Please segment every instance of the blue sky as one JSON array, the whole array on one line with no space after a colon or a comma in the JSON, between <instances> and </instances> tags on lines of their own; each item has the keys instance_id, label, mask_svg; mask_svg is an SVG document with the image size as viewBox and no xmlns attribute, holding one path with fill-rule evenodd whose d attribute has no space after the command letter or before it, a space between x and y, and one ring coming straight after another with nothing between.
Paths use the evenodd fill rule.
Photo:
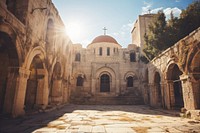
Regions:
<instances>
[{"instance_id":1,"label":"blue sky","mask_svg":"<svg viewBox=\"0 0 200 133\"><path fill-rule=\"evenodd\" d=\"M133 24L139 15L148 13L149 8L151 11L151 13L155 13L161 9L165 12L166 16L170 16L169 15L172 10L176 17L181 13L181 9L184 9L195 0L52 0L52 1L58 10L61 17L64 23L65 23L66 29L69 33L68 33L73 43L81 43L85 47L96 37L103 34L103 27L107 27L107 34L115 38L123 47L127 47L127 45L131 43L131 31Z\"/></svg>"}]
</instances>

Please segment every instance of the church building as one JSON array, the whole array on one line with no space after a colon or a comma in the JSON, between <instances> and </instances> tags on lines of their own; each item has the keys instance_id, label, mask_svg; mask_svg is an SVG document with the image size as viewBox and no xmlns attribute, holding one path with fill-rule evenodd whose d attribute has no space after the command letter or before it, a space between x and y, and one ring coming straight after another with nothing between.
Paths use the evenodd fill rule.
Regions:
<instances>
[{"instance_id":1,"label":"church building","mask_svg":"<svg viewBox=\"0 0 200 133\"><path fill-rule=\"evenodd\" d=\"M143 63L139 61L140 52L139 51L139 47L133 44L129 44L127 48L123 48L114 38L105 34L95 37L90 44L88 44L87 48L83 48L81 44L77 44L73 45L73 54L72 74L73 76L71 88L71 92L72 102L75 101L80 103L80 101L84 101L88 104L89 103L100 103L104 102L104 104L121 104L119 103L128 104L132 103L137 104L142 103L142 88L140 83L141 81L143 68L146 66ZM123 101L124 97L126 97L129 96L130 100Z\"/></svg>"}]
</instances>

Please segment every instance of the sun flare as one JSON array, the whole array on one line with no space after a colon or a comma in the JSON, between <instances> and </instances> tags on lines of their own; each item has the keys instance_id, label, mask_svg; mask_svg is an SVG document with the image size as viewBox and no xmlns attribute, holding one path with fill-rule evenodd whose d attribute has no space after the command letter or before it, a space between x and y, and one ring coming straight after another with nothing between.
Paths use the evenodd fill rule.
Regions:
<instances>
[{"instance_id":1,"label":"sun flare","mask_svg":"<svg viewBox=\"0 0 200 133\"><path fill-rule=\"evenodd\" d=\"M81 34L82 28L81 24L77 22L72 22L67 24L66 25L66 33L70 38L72 41L76 41L80 38Z\"/></svg>"}]
</instances>

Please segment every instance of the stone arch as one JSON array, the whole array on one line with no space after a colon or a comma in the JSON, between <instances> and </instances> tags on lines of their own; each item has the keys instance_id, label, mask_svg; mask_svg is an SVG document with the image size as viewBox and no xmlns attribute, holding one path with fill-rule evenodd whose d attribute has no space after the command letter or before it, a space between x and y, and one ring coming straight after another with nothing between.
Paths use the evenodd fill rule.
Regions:
<instances>
[{"instance_id":1,"label":"stone arch","mask_svg":"<svg viewBox=\"0 0 200 133\"><path fill-rule=\"evenodd\" d=\"M49 88L49 96L48 103L51 104L56 104L62 101L62 67L60 62L56 62L53 68L52 77L51 75L51 80Z\"/></svg>"},{"instance_id":2,"label":"stone arch","mask_svg":"<svg viewBox=\"0 0 200 133\"><path fill-rule=\"evenodd\" d=\"M171 63L168 67L167 69L166 78L169 84L171 85L169 85L170 89L169 87L169 93L171 94L169 94L171 105L171 107L175 109L179 109L183 107L184 105L183 99L182 84L180 78L180 77L183 73L182 72L179 68L177 64L173 63Z\"/></svg>"},{"instance_id":3,"label":"stone arch","mask_svg":"<svg viewBox=\"0 0 200 133\"><path fill-rule=\"evenodd\" d=\"M111 78L109 73L102 73L100 76L100 92L110 92L110 80Z\"/></svg>"},{"instance_id":4,"label":"stone arch","mask_svg":"<svg viewBox=\"0 0 200 133\"><path fill-rule=\"evenodd\" d=\"M194 95L194 99L195 107L196 109L200 109L200 49L197 49L197 50L194 55L193 58L192 57L189 65L190 66L189 69L189 76L192 86L193 93Z\"/></svg>"},{"instance_id":5,"label":"stone arch","mask_svg":"<svg viewBox=\"0 0 200 133\"><path fill-rule=\"evenodd\" d=\"M7 34L11 39L12 41L15 45L16 50L18 57L19 62L19 66L21 66L23 61L22 45L22 42L19 37L17 33L13 27L10 27L12 26L8 23L4 22L5 23L0 24L0 32Z\"/></svg>"},{"instance_id":6,"label":"stone arch","mask_svg":"<svg viewBox=\"0 0 200 133\"><path fill-rule=\"evenodd\" d=\"M109 92L111 93L115 93L116 92L115 88L116 90L116 75L112 68L108 67L101 67L103 68L99 68L96 73L96 80L97 78L96 83L96 92L100 92L101 88L101 77L102 75L106 75L109 76L109 80L110 90Z\"/></svg>"},{"instance_id":7,"label":"stone arch","mask_svg":"<svg viewBox=\"0 0 200 133\"><path fill-rule=\"evenodd\" d=\"M27 112L41 108L45 108L43 107L46 106L48 102L48 74L46 68L44 58L45 60L45 53L41 46L37 46L39 47L36 47L28 53L27 57L24 64L24 68L30 70L30 75L27 81L27 85L25 91L26 92L24 98L24 108L26 112Z\"/></svg>"},{"instance_id":8,"label":"stone arch","mask_svg":"<svg viewBox=\"0 0 200 133\"><path fill-rule=\"evenodd\" d=\"M8 33L2 31L1 26L0 31L0 61L1 59L0 66L0 112L1 114L4 110L4 113L11 113L14 100L15 90L16 86L17 78L19 74L19 69L20 63L19 58L18 51L16 47L16 37L14 37L13 32L9 32L8 30ZM4 27L7 28L9 27Z\"/></svg>"},{"instance_id":9,"label":"stone arch","mask_svg":"<svg viewBox=\"0 0 200 133\"><path fill-rule=\"evenodd\" d=\"M161 82L161 78L160 73L156 71L154 74L154 88L155 86L154 95L156 97L153 97L157 100L156 101L157 106L161 107L162 105L163 100L162 102L162 97Z\"/></svg>"},{"instance_id":10,"label":"stone arch","mask_svg":"<svg viewBox=\"0 0 200 133\"><path fill-rule=\"evenodd\" d=\"M131 87L131 88L135 87L134 84L134 82L138 79L137 75L133 72L132 71L128 71L124 76L124 80L126 81L126 86L127 88Z\"/></svg>"}]
</instances>

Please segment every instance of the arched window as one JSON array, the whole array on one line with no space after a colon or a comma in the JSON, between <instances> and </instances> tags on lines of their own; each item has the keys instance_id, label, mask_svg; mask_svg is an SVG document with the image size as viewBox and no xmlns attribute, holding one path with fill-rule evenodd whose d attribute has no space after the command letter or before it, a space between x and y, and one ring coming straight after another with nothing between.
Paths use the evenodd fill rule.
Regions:
<instances>
[{"instance_id":1,"label":"arched window","mask_svg":"<svg viewBox=\"0 0 200 133\"><path fill-rule=\"evenodd\" d=\"M80 61L81 60L81 56L80 53L77 53L75 57L75 61Z\"/></svg>"},{"instance_id":2,"label":"arched window","mask_svg":"<svg viewBox=\"0 0 200 133\"><path fill-rule=\"evenodd\" d=\"M133 78L134 77L131 76L127 77L127 87L133 87Z\"/></svg>"},{"instance_id":3,"label":"arched window","mask_svg":"<svg viewBox=\"0 0 200 133\"><path fill-rule=\"evenodd\" d=\"M83 86L83 79L80 75L79 77L78 75L77 80L76 86Z\"/></svg>"},{"instance_id":4,"label":"arched window","mask_svg":"<svg viewBox=\"0 0 200 133\"><path fill-rule=\"evenodd\" d=\"M111 48L107 47L107 56L110 56L110 49Z\"/></svg>"},{"instance_id":5,"label":"arched window","mask_svg":"<svg viewBox=\"0 0 200 133\"><path fill-rule=\"evenodd\" d=\"M130 53L130 62L136 62L136 56L134 52Z\"/></svg>"},{"instance_id":6,"label":"arched window","mask_svg":"<svg viewBox=\"0 0 200 133\"><path fill-rule=\"evenodd\" d=\"M109 75L105 74L103 74L100 78L100 92L110 92L110 79Z\"/></svg>"},{"instance_id":7,"label":"arched window","mask_svg":"<svg viewBox=\"0 0 200 133\"><path fill-rule=\"evenodd\" d=\"M101 57L102 53L102 47L100 47L99 50L99 54Z\"/></svg>"}]
</instances>

